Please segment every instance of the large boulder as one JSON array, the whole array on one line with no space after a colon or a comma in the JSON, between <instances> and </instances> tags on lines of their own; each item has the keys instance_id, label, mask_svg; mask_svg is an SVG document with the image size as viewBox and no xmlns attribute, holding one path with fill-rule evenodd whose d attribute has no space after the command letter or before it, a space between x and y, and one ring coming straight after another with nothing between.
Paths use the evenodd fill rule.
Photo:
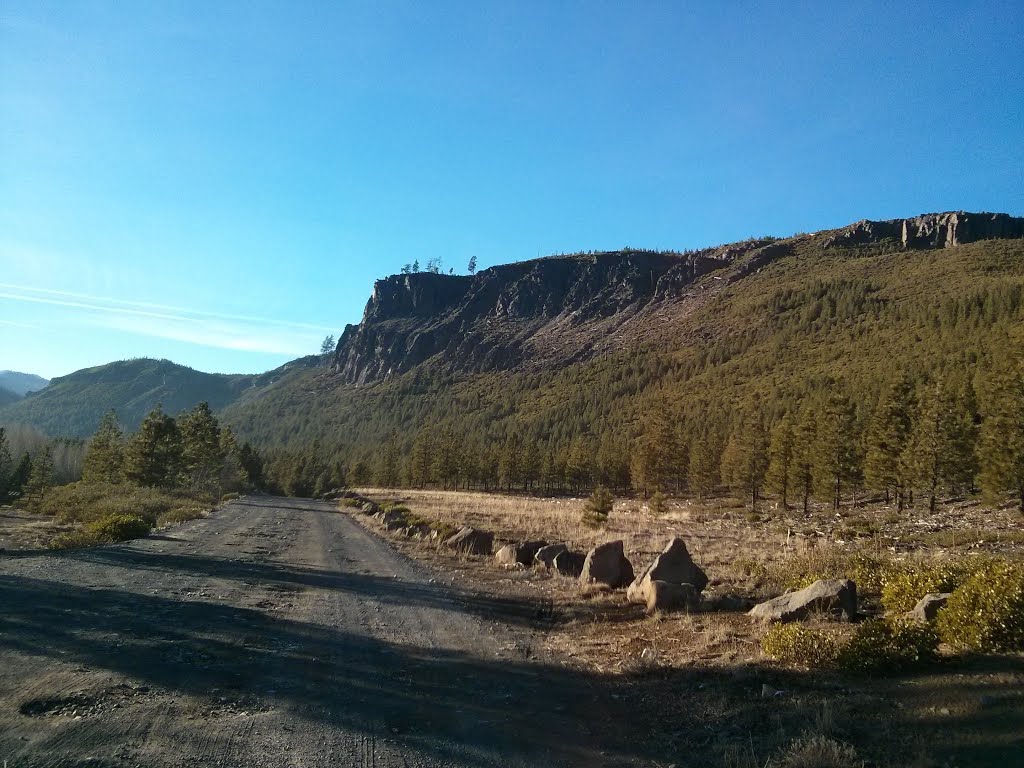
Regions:
<instances>
[{"instance_id":1,"label":"large boulder","mask_svg":"<svg viewBox=\"0 0 1024 768\"><path fill-rule=\"evenodd\" d=\"M518 564L517 549L517 545L513 543L502 546L495 554L494 557L496 564L504 566L512 566Z\"/></svg>"},{"instance_id":2,"label":"large boulder","mask_svg":"<svg viewBox=\"0 0 1024 768\"><path fill-rule=\"evenodd\" d=\"M568 550L564 550L555 557L553 563L554 570L561 575L575 578L580 576L583 570L585 561L585 555Z\"/></svg>"},{"instance_id":3,"label":"large boulder","mask_svg":"<svg viewBox=\"0 0 1024 768\"><path fill-rule=\"evenodd\" d=\"M813 613L841 616L851 621L855 619L857 611L856 587L853 581L842 579L818 580L802 590L792 592L759 604L748 612L749 616L775 622L788 622L803 619Z\"/></svg>"},{"instance_id":4,"label":"large boulder","mask_svg":"<svg viewBox=\"0 0 1024 768\"><path fill-rule=\"evenodd\" d=\"M939 611L946 606L947 602L952 593L929 593L924 596L911 611L906 614L908 618L924 623L930 623L935 620Z\"/></svg>"},{"instance_id":5,"label":"large boulder","mask_svg":"<svg viewBox=\"0 0 1024 768\"><path fill-rule=\"evenodd\" d=\"M459 552L477 555L491 555L493 544L493 533L483 531L469 527L465 527L444 541L444 545Z\"/></svg>"},{"instance_id":6,"label":"large boulder","mask_svg":"<svg viewBox=\"0 0 1024 768\"><path fill-rule=\"evenodd\" d=\"M679 538L673 538L664 549L645 570L640 573L627 589L627 599L632 602L647 604L650 585L653 581L661 581L676 584L690 584L699 595L709 583L705 573L692 559L683 540Z\"/></svg>"},{"instance_id":7,"label":"large boulder","mask_svg":"<svg viewBox=\"0 0 1024 768\"><path fill-rule=\"evenodd\" d=\"M514 565L518 564L528 566L533 564L537 551L546 546L547 542L543 541L529 541L520 543L513 543L503 546L495 555L495 560L502 565Z\"/></svg>"},{"instance_id":8,"label":"large boulder","mask_svg":"<svg viewBox=\"0 0 1024 768\"><path fill-rule=\"evenodd\" d=\"M681 584L658 580L654 580L649 582L646 592L647 598L646 604L648 613L696 609L700 603L700 595L693 585L685 583Z\"/></svg>"},{"instance_id":9,"label":"large boulder","mask_svg":"<svg viewBox=\"0 0 1024 768\"><path fill-rule=\"evenodd\" d=\"M568 547L564 544L550 544L539 548L535 554L535 563L549 569L553 567L555 558L561 553L567 551Z\"/></svg>"},{"instance_id":10,"label":"large boulder","mask_svg":"<svg viewBox=\"0 0 1024 768\"><path fill-rule=\"evenodd\" d=\"M624 555L623 543L620 539L596 546L586 556L580 578L581 584L602 584L612 588L617 588L627 585L633 580L634 576L632 565Z\"/></svg>"}]
</instances>

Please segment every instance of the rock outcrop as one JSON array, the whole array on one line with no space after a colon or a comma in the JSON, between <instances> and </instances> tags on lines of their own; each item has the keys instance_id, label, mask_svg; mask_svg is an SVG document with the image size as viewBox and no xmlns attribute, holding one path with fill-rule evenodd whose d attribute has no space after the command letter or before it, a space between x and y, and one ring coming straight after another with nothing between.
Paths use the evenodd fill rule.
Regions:
<instances>
[{"instance_id":1,"label":"rock outcrop","mask_svg":"<svg viewBox=\"0 0 1024 768\"><path fill-rule=\"evenodd\" d=\"M860 221L838 230L782 239L754 238L738 243L683 253L625 250L542 258L493 267L471 275L420 273L394 275L376 282L360 323L345 327L333 358L333 368L342 383L364 385L396 377L430 360L447 373L471 373L522 368L544 369L627 347L638 339L633 335L668 308L698 300L796 252L802 242L813 239L826 247L860 245L887 241L907 249L951 247L983 239L1024 237L1024 219L998 213L949 212L888 221Z\"/></svg>"},{"instance_id":2,"label":"rock outcrop","mask_svg":"<svg viewBox=\"0 0 1024 768\"><path fill-rule=\"evenodd\" d=\"M806 618L813 613L841 617L851 621L856 618L857 610L856 588L853 581L842 579L818 580L804 589L792 592L762 603L750 610L748 616L774 622L788 622Z\"/></svg>"},{"instance_id":3,"label":"rock outcrop","mask_svg":"<svg viewBox=\"0 0 1024 768\"><path fill-rule=\"evenodd\" d=\"M535 563L549 569L553 567L556 557L560 554L567 551L568 547L564 544L550 544L539 549L535 555Z\"/></svg>"},{"instance_id":4,"label":"rock outcrop","mask_svg":"<svg viewBox=\"0 0 1024 768\"><path fill-rule=\"evenodd\" d=\"M681 584L657 580L650 582L646 591L646 604L648 613L684 610L695 610L700 604L700 595L691 584Z\"/></svg>"},{"instance_id":5,"label":"rock outcrop","mask_svg":"<svg viewBox=\"0 0 1024 768\"><path fill-rule=\"evenodd\" d=\"M825 247L864 244L892 240L906 249L928 249L952 247L980 240L1024 237L1024 218L1010 216L1003 213L970 213L962 211L926 214L910 218L881 221L862 220L835 232L825 242Z\"/></svg>"}]
</instances>

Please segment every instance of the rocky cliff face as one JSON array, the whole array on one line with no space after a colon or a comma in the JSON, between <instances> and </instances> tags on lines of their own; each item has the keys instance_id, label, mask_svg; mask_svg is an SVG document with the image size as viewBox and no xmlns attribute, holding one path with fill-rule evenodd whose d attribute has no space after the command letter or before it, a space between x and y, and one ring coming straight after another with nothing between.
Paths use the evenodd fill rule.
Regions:
<instances>
[{"instance_id":1,"label":"rocky cliff face","mask_svg":"<svg viewBox=\"0 0 1024 768\"><path fill-rule=\"evenodd\" d=\"M864 244L889 240L897 241L905 249L923 249L952 247L980 240L1024 237L1024 218L1012 217L1003 213L969 213L961 211L920 215L912 218L883 221L862 220L835 232L824 243L825 247Z\"/></svg>"},{"instance_id":2,"label":"rocky cliff face","mask_svg":"<svg viewBox=\"0 0 1024 768\"><path fill-rule=\"evenodd\" d=\"M627 348L643 335L629 330L657 328L664 310L683 311L689 305L789 254L802 241L814 241L818 248L892 241L906 248L943 248L987 238L1024 237L1024 220L1001 214L975 214L959 212L927 215L884 222L861 221L839 230L781 240L760 239L690 253L627 251L545 258L495 267L467 277L425 273L392 276L376 282L360 324L347 326L338 343L333 368L344 383L367 384L401 374L426 361L435 359L454 372L475 372L572 361L610 349Z\"/></svg>"}]
</instances>

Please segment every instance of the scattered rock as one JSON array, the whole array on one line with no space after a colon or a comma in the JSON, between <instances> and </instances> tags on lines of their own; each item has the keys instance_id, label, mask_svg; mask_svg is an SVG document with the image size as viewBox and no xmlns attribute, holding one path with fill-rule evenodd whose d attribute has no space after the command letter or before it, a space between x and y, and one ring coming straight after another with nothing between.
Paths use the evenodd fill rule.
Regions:
<instances>
[{"instance_id":1,"label":"scattered rock","mask_svg":"<svg viewBox=\"0 0 1024 768\"><path fill-rule=\"evenodd\" d=\"M652 581L661 581L676 584L690 584L698 594L708 585L708 577L702 569L694 563L682 539L674 537L650 565L630 585L627 591L627 599L632 602L649 603L648 590Z\"/></svg>"},{"instance_id":2,"label":"scattered rock","mask_svg":"<svg viewBox=\"0 0 1024 768\"><path fill-rule=\"evenodd\" d=\"M477 555L491 555L493 544L493 533L483 531L466 526L443 542L446 546L460 552Z\"/></svg>"},{"instance_id":3,"label":"scattered rock","mask_svg":"<svg viewBox=\"0 0 1024 768\"><path fill-rule=\"evenodd\" d=\"M700 595L692 584L679 584L658 580L654 580L649 582L646 592L647 596L647 609L648 613L696 609L700 603Z\"/></svg>"},{"instance_id":4,"label":"scattered rock","mask_svg":"<svg viewBox=\"0 0 1024 768\"><path fill-rule=\"evenodd\" d=\"M908 618L924 623L929 623L934 621L939 611L946 605L951 593L929 593L924 596L911 611L906 614Z\"/></svg>"},{"instance_id":5,"label":"scattered rock","mask_svg":"<svg viewBox=\"0 0 1024 768\"><path fill-rule=\"evenodd\" d=\"M566 550L561 552L554 558L553 565L554 570L561 575L575 578L580 576L583 571L586 558L582 553Z\"/></svg>"},{"instance_id":6,"label":"scattered rock","mask_svg":"<svg viewBox=\"0 0 1024 768\"><path fill-rule=\"evenodd\" d=\"M802 619L813 613L841 615L848 620L855 620L857 606L856 587L853 581L842 579L818 580L804 589L792 592L762 603L756 606L748 612L749 616L770 621L788 622Z\"/></svg>"},{"instance_id":7,"label":"scattered rock","mask_svg":"<svg viewBox=\"0 0 1024 768\"><path fill-rule=\"evenodd\" d=\"M498 563L504 565L513 565L520 564L526 566L531 566L538 551L546 546L548 542L542 541L529 541L527 542L509 544L503 547L496 553L495 558Z\"/></svg>"},{"instance_id":8,"label":"scattered rock","mask_svg":"<svg viewBox=\"0 0 1024 768\"><path fill-rule=\"evenodd\" d=\"M539 548L535 554L535 563L543 566L549 569L553 567L554 561L557 555L568 550L568 547L564 544L550 544Z\"/></svg>"},{"instance_id":9,"label":"scattered rock","mask_svg":"<svg viewBox=\"0 0 1024 768\"><path fill-rule=\"evenodd\" d=\"M624 555L623 543L620 539L596 546L586 556L580 577L581 584L597 583L606 585L612 588L617 588L627 585L633 580L634 576L632 565Z\"/></svg>"}]
</instances>

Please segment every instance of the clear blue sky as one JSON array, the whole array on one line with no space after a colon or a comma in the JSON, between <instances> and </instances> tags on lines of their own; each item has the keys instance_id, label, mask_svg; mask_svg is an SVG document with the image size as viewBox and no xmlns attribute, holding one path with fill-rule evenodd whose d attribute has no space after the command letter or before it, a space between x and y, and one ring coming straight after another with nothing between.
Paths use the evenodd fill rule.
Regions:
<instances>
[{"instance_id":1,"label":"clear blue sky","mask_svg":"<svg viewBox=\"0 0 1024 768\"><path fill-rule=\"evenodd\" d=\"M1024 5L1020 1L971 3L539 2L56 2L6 0L0 20L0 367L54 376L119 358L161 356L208 371L258 371L316 350L324 336L358 320L374 279L435 256L460 272L475 253L482 267L562 251L639 247L685 248L937 210L998 210L1024 215Z\"/></svg>"}]
</instances>

